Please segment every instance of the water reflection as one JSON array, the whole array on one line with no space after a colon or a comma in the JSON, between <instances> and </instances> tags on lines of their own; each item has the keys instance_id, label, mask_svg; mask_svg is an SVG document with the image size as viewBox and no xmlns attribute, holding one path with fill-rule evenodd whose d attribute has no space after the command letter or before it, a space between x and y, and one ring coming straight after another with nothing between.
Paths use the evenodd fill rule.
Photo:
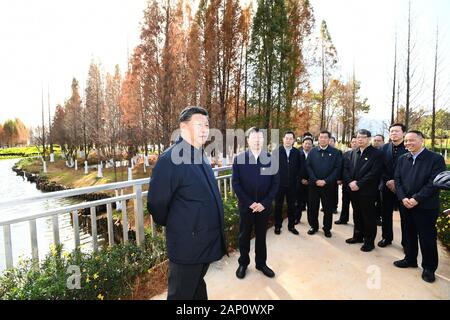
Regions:
<instances>
[{"instance_id":1,"label":"water reflection","mask_svg":"<svg viewBox=\"0 0 450 320\"><path fill-rule=\"evenodd\" d=\"M28 182L22 177L17 175L11 169L18 159L0 160L0 199L41 194L42 192L36 189L36 185ZM19 203L7 208L0 208L0 217L16 217L31 213L35 213L49 209L78 203L82 201L77 199L48 199L26 204ZM31 257L31 241L28 221L11 225L11 233L14 265L16 265L20 258L27 258ZM36 219L38 241L39 255L42 260L49 251L51 243L53 245L53 222L51 217ZM64 245L65 250L70 251L74 249L74 239L70 213L59 215L60 242ZM90 234L80 230L80 238L81 250L86 252L92 250L92 238ZM5 269L4 237L2 227L0 230L0 272ZM103 240L99 238L99 244Z\"/></svg>"}]
</instances>

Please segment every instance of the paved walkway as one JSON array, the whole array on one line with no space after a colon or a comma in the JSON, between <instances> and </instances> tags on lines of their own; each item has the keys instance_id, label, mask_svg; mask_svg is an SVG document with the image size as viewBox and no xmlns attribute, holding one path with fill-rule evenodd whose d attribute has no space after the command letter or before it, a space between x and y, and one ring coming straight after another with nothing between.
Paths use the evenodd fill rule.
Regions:
<instances>
[{"instance_id":1,"label":"paved walkway","mask_svg":"<svg viewBox=\"0 0 450 320\"><path fill-rule=\"evenodd\" d=\"M360 251L361 244L347 245L344 240L352 236L353 225L333 225L333 238L326 238L321 230L313 236L307 235L308 226L304 212L301 223L296 226L300 236L292 235L287 229L287 220L285 220L281 235L275 235L272 227L267 234L268 258L267 264L276 272L275 278L269 279L254 267L254 240L252 240L251 253L252 261L243 280L236 279L235 272L237 267L238 251L211 265L205 279L207 284L210 299L238 300L243 299L286 299L290 300L319 299L450 299L450 255L439 243L439 267L436 273L436 281L432 285L421 280L420 256L418 269L400 269L393 266L393 261L403 258L403 252L399 242L400 224L398 213L394 213L394 244L385 248L377 248L368 254ZM377 242L381 237L381 227L378 227ZM165 299L167 294L165 293L154 298ZM334 221L339 215L334 215Z\"/></svg>"}]
</instances>

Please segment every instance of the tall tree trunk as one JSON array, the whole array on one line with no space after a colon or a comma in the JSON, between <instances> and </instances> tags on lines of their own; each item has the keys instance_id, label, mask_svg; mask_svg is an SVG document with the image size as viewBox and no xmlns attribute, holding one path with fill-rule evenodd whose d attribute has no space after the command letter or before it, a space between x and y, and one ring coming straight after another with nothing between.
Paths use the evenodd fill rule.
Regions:
<instances>
[{"instance_id":1,"label":"tall tree trunk","mask_svg":"<svg viewBox=\"0 0 450 320\"><path fill-rule=\"evenodd\" d=\"M395 120L394 117L395 99L396 81L396 77L397 59L397 36L396 34L395 41L395 45L394 64L394 69L393 88L392 98L391 115L391 124L393 124Z\"/></svg>"},{"instance_id":2,"label":"tall tree trunk","mask_svg":"<svg viewBox=\"0 0 450 320\"><path fill-rule=\"evenodd\" d=\"M325 60L324 47L322 43L322 87L321 106L320 130L326 129L325 126L325 114L326 110L325 97L326 90L325 83Z\"/></svg>"},{"instance_id":3,"label":"tall tree trunk","mask_svg":"<svg viewBox=\"0 0 450 320\"><path fill-rule=\"evenodd\" d=\"M437 26L436 32L436 36L435 55L435 59L433 83L433 91L432 112L432 118L431 139L431 146L433 151L435 151L435 141L436 119L436 91L437 75L438 53L438 41L439 31Z\"/></svg>"},{"instance_id":4,"label":"tall tree trunk","mask_svg":"<svg viewBox=\"0 0 450 320\"><path fill-rule=\"evenodd\" d=\"M410 42L411 38L411 1L409 1L408 14L408 37L407 44L408 42L407 49L407 64L406 85L406 96L405 115L405 125L407 130L409 129L410 107L410 64L411 46Z\"/></svg>"},{"instance_id":5,"label":"tall tree trunk","mask_svg":"<svg viewBox=\"0 0 450 320\"><path fill-rule=\"evenodd\" d=\"M42 157L45 162L46 147L45 130L44 112L44 108L43 91L43 87L42 90L42 136L43 152Z\"/></svg>"}]
</instances>

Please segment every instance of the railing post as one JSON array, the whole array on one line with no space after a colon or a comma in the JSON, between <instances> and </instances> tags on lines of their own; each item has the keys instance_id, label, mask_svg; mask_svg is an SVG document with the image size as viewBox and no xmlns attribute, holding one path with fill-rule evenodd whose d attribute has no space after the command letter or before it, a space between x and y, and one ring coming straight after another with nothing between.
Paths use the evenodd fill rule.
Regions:
<instances>
[{"instance_id":1,"label":"railing post","mask_svg":"<svg viewBox=\"0 0 450 320\"><path fill-rule=\"evenodd\" d=\"M112 246L114 245L113 223L113 216L112 209L112 205L111 203L107 203L107 223L108 233L109 245Z\"/></svg>"},{"instance_id":2,"label":"railing post","mask_svg":"<svg viewBox=\"0 0 450 320\"><path fill-rule=\"evenodd\" d=\"M11 233L11 229L10 225L4 225L3 227L4 241L5 254L6 264L6 269L12 269L13 267L13 261L12 248Z\"/></svg>"},{"instance_id":3,"label":"railing post","mask_svg":"<svg viewBox=\"0 0 450 320\"><path fill-rule=\"evenodd\" d=\"M53 215L52 217L53 229L53 233L54 245L56 246L60 244L59 228L59 224L58 215Z\"/></svg>"},{"instance_id":4,"label":"railing post","mask_svg":"<svg viewBox=\"0 0 450 320\"><path fill-rule=\"evenodd\" d=\"M144 218L143 213L142 189L142 185L134 185L133 190L135 194L134 204L135 218L135 222L136 240L138 245L143 245L145 240Z\"/></svg>"},{"instance_id":5,"label":"railing post","mask_svg":"<svg viewBox=\"0 0 450 320\"><path fill-rule=\"evenodd\" d=\"M228 196L227 195L227 179L223 179L224 183L224 198L226 202Z\"/></svg>"},{"instance_id":6,"label":"railing post","mask_svg":"<svg viewBox=\"0 0 450 320\"><path fill-rule=\"evenodd\" d=\"M234 197L234 192L232 184L232 177L230 177L229 180L231 195L231 197Z\"/></svg>"},{"instance_id":7,"label":"railing post","mask_svg":"<svg viewBox=\"0 0 450 320\"><path fill-rule=\"evenodd\" d=\"M96 208L94 207L90 207L91 224L91 228L93 244L93 248L94 252L97 252L98 250L97 231L97 223Z\"/></svg>"},{"instance_id":8,"label":"railing post","mask_svg":"<svg viewBox=\"0 0 450 320\"><path fill-rule=\"evenodd\" d=\"M31 242L32 254L32 259L34 263L38 263L39 261L38 243L37 238L37 231L36 220L34 219L29 221L30 233Z\"/></svg>"},{"instance_id":9,"label":"railing post","mask_svg":"<svg viewBox=\"0 0 450 320\"><path fill-rule=\"evenodd\" d=\"M126 200L122 200L121 204L122 210L122 216L123 234L123 241L124 243L128 243L128 220L127 213Z\"/></svg>"},{"instance_id":10,"label":"railing post","mask_svg":"<svg viewBox=\"0 0 450 320\"><path fill-rule=\"evenodd\" d=\"M74 230L74 236L75 250L79 248L80 246L80 242L79 225L78 214L77 210L73 210L75 211L72 211L73 224Z\"/></svg>"}]
</instances>

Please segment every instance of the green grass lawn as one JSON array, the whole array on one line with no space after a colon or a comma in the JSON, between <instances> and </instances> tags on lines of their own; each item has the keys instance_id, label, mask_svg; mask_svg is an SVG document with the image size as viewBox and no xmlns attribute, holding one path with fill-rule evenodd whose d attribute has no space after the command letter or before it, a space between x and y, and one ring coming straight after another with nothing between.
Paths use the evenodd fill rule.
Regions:
<instances>
[{"instance_id":1,"label":"green grass lawn","mask_svg":"<svg viewBox=\"0 0 450 320\"><path fill-rule=\"evenodd\" d=\"M38 149L34 146L28 146L26 147L17 147L2 149L0 149L0 160L3 159L9 159L26 157L30 157L37 156L38 154ZM54 152L57 156L61 154L61 149L59 145L54 145L53 148L54 148Z\"/></svg>"}]
</instances>

